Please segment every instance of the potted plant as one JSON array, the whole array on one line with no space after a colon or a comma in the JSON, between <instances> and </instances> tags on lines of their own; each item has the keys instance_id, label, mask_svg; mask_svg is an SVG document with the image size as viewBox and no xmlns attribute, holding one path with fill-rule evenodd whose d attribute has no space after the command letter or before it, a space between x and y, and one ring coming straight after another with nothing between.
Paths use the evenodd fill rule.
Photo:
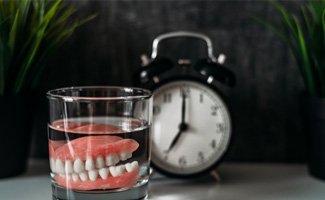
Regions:
<instances>
[{"instance_id":1,"label":"potted plant","mask_svg":"<svg viewBox=\"0 0 325 200\"><path fill-rule=\"evenodd\" d=\"M319 1L314 1L304 2L300 9L301 15L299 16L291 12L282 5L274 1L271 2L281 19L281 25L271 23L258 19L261 22L270 28L276 33L288 44L294 55L306 88L305 92L302 96L302 110L305 127L308 153L307 154L308 167L310 174L318 178L325 179L325 1L321 0Z\"/></svg>"},{"instance_id":2,"label":"potted plant","mask_svg":"<svg viewBox=\"0 0 325 200\"><path fill-rule=\"evenodd\" d=\"M72 18L77 9L71 5L67 5L61 0L54 0L50 1L40 0L13 0L9 1L0 1L0 125L1 129L0 146L0 152L2 160L0 168L0 177L7 177L19 174L25 170L29 151L31 121L37 100L31 93L32 89L36 87L43 70L48 59L73 33L77 27L94 17L90 16L89 18L80 20Z\"/></svg>"}]
</instances>

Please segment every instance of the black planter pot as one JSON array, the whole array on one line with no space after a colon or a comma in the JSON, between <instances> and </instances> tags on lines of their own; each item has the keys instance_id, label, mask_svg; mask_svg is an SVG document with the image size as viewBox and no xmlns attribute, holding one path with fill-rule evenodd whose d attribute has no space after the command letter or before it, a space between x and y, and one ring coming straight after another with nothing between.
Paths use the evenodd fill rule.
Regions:
<instances>
[{"instance_id":1,"label":"black planter pot","mask_svg":"<svg viewBox=\"0 0 325 200\"><path fill-rule=\"evenodd\" d=\"M0 172L0 178L10 177L21 174L26 170L28 158L30 142L31 128L32 117L30 116L32 107L32 98L25 96L18 96L0 96L0 123L1 131L0 144L0 155L1 159Z\"/></svg>"},{"instance_id":2,"label":"black planter pot","mask_svg":"<svg viewBox=\"0 0 325 200\"><path fill-rule=\"evenodd\" d=\"M45 92L41 93L37 93L36 97L35 98L35 102L37 102L37 105L35 105L34 119L33 123L32 132L32 136L31 157L38 158L48 158L48 140L47 127L49 112L48 104L48 100L45 95L47 93Z\"/></svg>"},{"instance_id":3,"label":"black planter pot","mask_svg":"<svg viewBox=\"0 0 325 200\"><path fill-rule=\"evenodd\" d=\"M305 124L305 128L307 147L308 153L307 151L307 156L308 168L311 175L317 178L325 180L325 98L312 97L304 94L302 104L303 116Z\"/></svg>"}]
</instances>

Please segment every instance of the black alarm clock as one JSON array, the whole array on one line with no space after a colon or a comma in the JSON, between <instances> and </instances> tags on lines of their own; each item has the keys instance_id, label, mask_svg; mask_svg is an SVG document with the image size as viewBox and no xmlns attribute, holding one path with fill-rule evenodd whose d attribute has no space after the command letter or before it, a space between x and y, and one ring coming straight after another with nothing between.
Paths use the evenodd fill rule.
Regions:
<instances>
[{"instance_id":1,"label":"black alarm clock","mask_svg":"<svg viewBox=\"0 0 325 200\"><path fill-rule=\"evenodd\" d=\"M166 175L184 178L192 177L206 173L216 168L221 161L228 149L232 135L233 128L233 124L228 104L222 91L221 87L233 87L235 84L235 74L223 65L225 55L220 55L218 59L214 57L212 43L209 37L200 33L186 32L182 31L163 34L154 39L151 60L143 56L143 65L140 70L136 73L140 86L152 90L153 94L153 122L151 128L151 141L152 146L151 151L152 165L154 169ZM158 57L158 47L161 41L176 37L190 37L202 40L206 43L208 52L208 57L194 62L189 59L180 58L176 64L171 59Z\"/></svg>"}]
</instances>

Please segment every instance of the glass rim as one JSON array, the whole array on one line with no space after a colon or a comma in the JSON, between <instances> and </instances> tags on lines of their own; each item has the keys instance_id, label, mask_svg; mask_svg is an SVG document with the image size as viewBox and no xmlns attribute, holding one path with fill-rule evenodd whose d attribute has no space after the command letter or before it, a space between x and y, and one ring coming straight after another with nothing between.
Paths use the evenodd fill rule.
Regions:
<instances>
[{"instance_id":1,"label":"glass rim","mask_svg":"<svg viewBox=\"0 0 325 200\"><path fill-rule=\"evenodd\" d=\"M147 99L152 97L152 93L150 90L138 87L133 87L113 86L73 86L71 87L65 87L49 90L46 94L47 98L50 99L61 99L61 100L70 102L73 101L84 101L103 100L126 100L143 99ZM56 94L53 93L66 90L81 90L83 89L102 89L119 90L123 90L121 89L128 90L139 90L143 91L144 95L114 96L91 97L83 96L66 95Z\"/></svg>"}]
</instances>

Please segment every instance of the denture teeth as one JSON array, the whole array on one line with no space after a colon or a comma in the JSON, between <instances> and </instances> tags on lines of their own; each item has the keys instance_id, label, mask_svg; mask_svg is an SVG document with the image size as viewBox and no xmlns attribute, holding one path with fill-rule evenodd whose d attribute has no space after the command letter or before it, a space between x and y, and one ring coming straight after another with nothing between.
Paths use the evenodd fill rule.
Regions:
<instances>
[{"instance_id":1,"label":"denture teeth","mask_svg":"<svg viewBox=\"0 0 325 200\"><path fill-rule=\"evenodd\" d=\"M81 173L81 172L85 171L84 164L82 160L78 158L78 159L75 160L74 163L73 167L75 172L77 173Z\"/></svg>"},{"instance_id":2,"label":"denture teeth","mask_svg":"<svg viewBox=\"0 0 325 200\"><path fill-rule=\"evenodd\" d=\"M99 170L99 174L102 179L106 180L109 174L109 169L107 168L102 168Z\"/></svg>"},{"instance_id":3,"label":"denture teeth","mask_svg":"<svg viewBox=\"0 0 325 200\"><path fill-rule=\"evenodd\" d=\"M91 181L95 181L97 179L98 175L98 170L91 170L88 172L89 178Z\"/></svg>"},{"instance_id":4,"label":"denture teeth","mask_svg":"<svg viewBox=\"0 0 325 200\"><path fill-rule=\"evenodd\" d=\"M60 159L57 159L55 163L55 168L57 173L64 174L65 172L64 166L64 162Z\"/></svg>"},{"instance_id":5,"label":"denture teeth","mask_svg":"<svg viewBox=\"0 0 325 200\"><path fill-rule=\"evenodd\" d=\"M132 172L133 170L132 165L131 167L131 163L127 163L126 165L125 163L126 171L128 172Z\"/></svg>"},{"instance_id":6,"label":"denture teeth","mask_svg":"<svg viewBox=\"0 0 325 200\"><path fill-rule=\"evenodd\" d=\"M105 167L105 162L103 156L99 155L96 159L96 168L100 169L101 168Z\"/></svg>"},{"instance_id":7,"label":"denture teeth","mask_svg":"<svg viewBox=\"0 0 325 200\"><path fill-rule=\"evenodd\" d=\"M116 166L116 169L120 175L121 174L124 173L126 170L125 165L118 165L120 166Z\"/></svg>"},{"instance_id":8,"label":"denture teeth","mask_svg":"<svg viewBox=\"0 0 325 200\"><path fill-rule=\"evenodd\" d=\"M125 164L125 167L127 172L131 172L138 168L139 168L138 162L136 161L131 162L133 163L129 163Z\"/></svg>"},{"instance_id":9,"label":"denture teeth","mask_svg":"<svg viewBox=\"0 0 325 200\"><path fill-rule=\"evenodd\" d=\"M93 157L87 157L85 164L85 169L88 171L95 169L95 164L92 158Z\"/></svg>"},{"instance_id":10,"label":"denture teeth","mask_svg":"<svg viewBox=\"0 0 325 200\"><path fill-rule=\"evenodd\" d=\"M123 151L125 152L121 152L120 154L120 158L123 162L124 161L132 157L132 153L127 151Z\"/></svg>"},{"instance_id":11,"label":"denture teeth","mask_svg":"<svg viewBox=\"0 0 325 200\"><path fill-rule=\"evenodd\" d=\"M88 180L88 176L86 172L83 172L79 173L79 176L80 178L83 182Z\"/></svg>"},{"instance_id":12,"label":"denture teeth","mask_svg":"<svg viewBox=\"0 0 325 200\"><path fill-rule=\"evenodd\" d=\"M109 167L109 170L113 177L116 177L122 175L123 172L125 172L125 166L123 165L118 165L120 166L115 166Z\"/></svg>"},{"instance_id":13,"label":"denture teeth","mask_svg":"<svg viewBox=\"0 0 325 200\"><path fill-rule=\"evenodd\" d=\"M79 180L79 175L75 173L73 173L72 176L72 180L75 182Z\"/></svg>"},{"instance_id":14,"label":"denture teeth","mask_svg":"<svg viewBox=\"0 0 325 200\"><path fill-rule=\"evenodd\" d=\"M112 166L118 163L119 162L119 158L118 158L117 154L113 153L111 154L107 154L106 157L106 166Z\"/></svg>"},{"instance_id":15,"label":"denture teeth","mask_svg":"<svg viewBox=\"0 0 325 200\"><path fill-rule=\"evenodd\" d=\"M109 167L110 174L114 177L118 176L117 172L114 166L110 166L112 167Z\"/></svg>"},{"instance_id":16,"label":"denture teeth","mask_svg":"<svg viewBox=\"0 0 325 200\"><path fill-rule=\"evenodd\" d=\"M65 174L66 180L70 181L72 177L70 174L66 174L66 176Z\"/></svg>"},{"instance_id":17,"label":"denture teeth","mask_svg":"<svg viewBox=\"0 0 325 200\"><path fill-rule=\"evenodd\" d=\"M73 165L71 160L66 160L65 165L65 172L68 174L73 173Z\"/></svg>"},{"instance_id":18,"label":"denture teeth","mask_svg":"<svg viewBox=\"0 0 325 200\"><path fill-rule=\"evenodd\" d=\"M134 161L131 163L132 165L133 166L136 168L140 168L139 167L138 161Z\"/></svg>"},{"instance_id":19,"label":"denture teeth","mask_svg":"<svg viewBox=\"0 0 325 200\"><path fill-rule=\"evenodd\" d=\"M50 158L50 168L53 173L55 173L56 172L55 167L56 163L56 159L54 158Z\"/></svg>"}]
</instances>

